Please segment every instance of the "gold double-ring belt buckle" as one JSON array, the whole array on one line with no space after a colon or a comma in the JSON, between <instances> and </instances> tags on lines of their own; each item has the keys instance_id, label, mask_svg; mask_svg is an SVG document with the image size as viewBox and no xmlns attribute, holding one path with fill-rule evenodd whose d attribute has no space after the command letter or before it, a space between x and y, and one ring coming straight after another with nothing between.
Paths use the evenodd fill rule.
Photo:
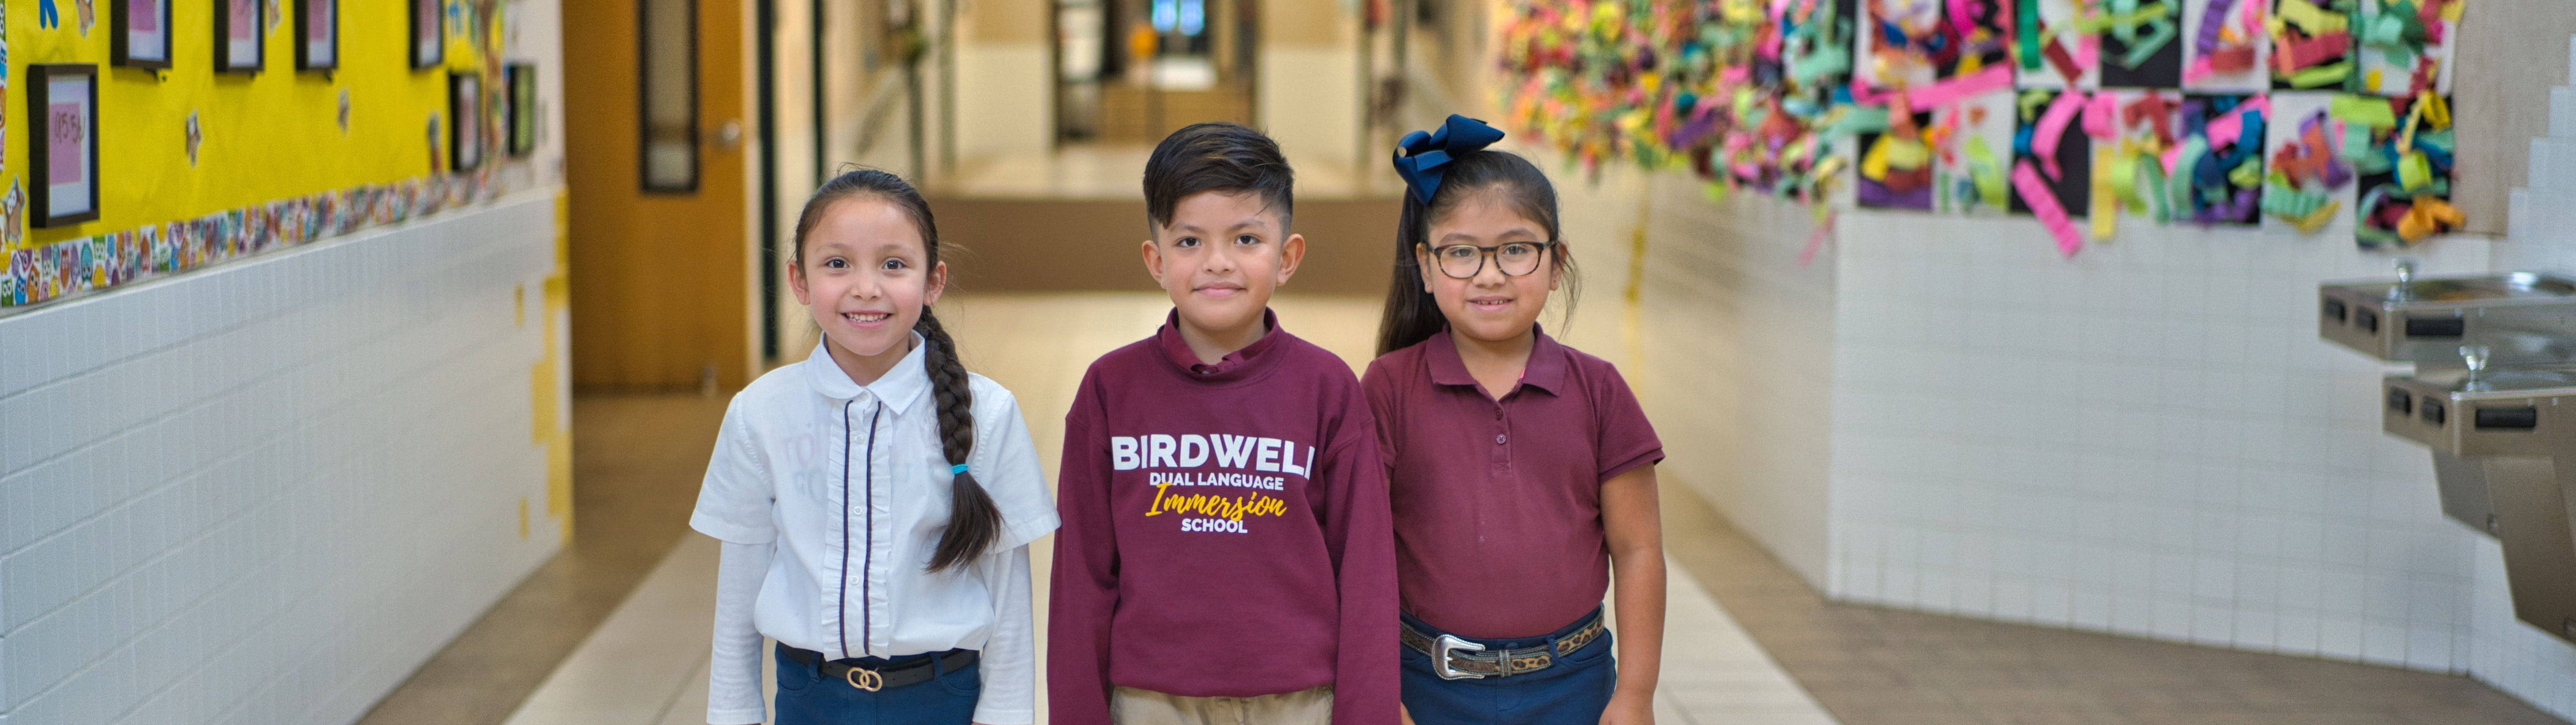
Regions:
<instances>
[{"instance_id":1,"label":"gold double-ring belt buckle","mask_svg":"<svg viewBox=\"0 0 2576 725\"><path fill-rule=\"evenodd\" d=\"M875 671L854 666L849 668L845 673L845 680L853 687L862 691L873 692L879 691L884 686L884 680L881 674Z\"/></svg>"}]
</instances>

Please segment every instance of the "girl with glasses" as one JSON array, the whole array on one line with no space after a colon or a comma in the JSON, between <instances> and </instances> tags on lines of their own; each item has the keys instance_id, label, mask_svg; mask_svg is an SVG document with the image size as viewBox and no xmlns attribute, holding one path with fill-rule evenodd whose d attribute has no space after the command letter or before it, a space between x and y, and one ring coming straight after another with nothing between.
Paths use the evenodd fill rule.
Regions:
<instances>
[{"instance_id":1,"label":"girl with glasses","mask_svg":"<svg viewBox=\"0 0 2576 725\"><path fill-rule=\"evenodd\" d=\"M1559 233L1557 199L1547 176L1523 157L1488 147L1504 133L1455 114L1438 130L1407 135L1393 163L1407 182L1378 354L1362 378L1388 466L1401 602L1402 701L1407 719L1425 725L1504 722L1575 725L1649 723L1658 668L1664 603L1664 572L1653 464L1663 458L1659 441L1628 386L1610 363L1555 342L1536 323L1551 294L1563 289L1571 306L1576 272ZM1605 619L1602 596L1616 582L1618 609Z\"/></svg>"}]
</instances>

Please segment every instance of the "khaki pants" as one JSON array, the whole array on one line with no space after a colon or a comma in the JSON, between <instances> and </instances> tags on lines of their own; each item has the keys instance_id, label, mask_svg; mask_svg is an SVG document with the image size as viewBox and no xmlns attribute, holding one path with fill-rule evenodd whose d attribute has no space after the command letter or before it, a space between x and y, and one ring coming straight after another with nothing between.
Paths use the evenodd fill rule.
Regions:
<instances>
[{"instance_id":1,"label":"khaki pants","mask_svg":"<svg viewBox=\"0 0 2576 725\"><path fill-rule=\"evenodd\" d=\"M1189 697L1121 686L1114 689L1110 703L1111 720L1118 725L1330 725L1334 692L1328 685L1296 692L1250 697Z\"/></svg>"}]
</instances>

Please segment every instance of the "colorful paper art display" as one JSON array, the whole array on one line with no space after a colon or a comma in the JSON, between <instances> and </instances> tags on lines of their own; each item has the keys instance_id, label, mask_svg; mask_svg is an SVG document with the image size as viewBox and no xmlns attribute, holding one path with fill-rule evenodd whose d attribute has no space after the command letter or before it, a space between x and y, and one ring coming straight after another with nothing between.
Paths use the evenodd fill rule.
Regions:
<instances>
[{"instance_id":1,"label":"colorful paper art display","mask_svg":"<svg viewBox=\"0 0 2576 725\"><path fill-rule=\"evenodd\" d=\"M2125 214L2168 224L2174 217L2168 181L2172 174L2166 159L2174 157L2185 129L2180 119L2184 105L2180 93L2164 90L2099 91L2084 111L2083 126L2094 147L2094 173L2088 190L2092 238L2109 240L2115 233L2118 216Z\"/></svg>"},{"instance_id":2,"label":"colorful paper art display","mask_svg":"<svg viewBox=\"0 0 2576 725\"><path fill-rule=\"evenodd\" d=\"M2451 41L2463 8L2463 0L2359 0L2358 11L2352 19L2352 32L2359 47L2357 71L2351 91L2394 97L2412 96L2429 90L2441 94L2450 94Z\"/></svg>"},{"instance_id":3,"label":"colorful paper art display","mask_svg":"<svg viewBox=\"0 0 2576 725\"><path fill-rule=\"evenodd\" d=\"M2165 224L2254 225L2318 233L2350 208L2362 245L2410 243L2457 227L2459 213L2448 205L2451 138L2444 93L2461 0L1532 0L1517 4L1502 33L1499 69L1517 83L1504 91L1505 126L1557 148L1586 171L1615 160L1656 168L1687 166L1708 182L1712 199L1743 189L1827 207L1846 183L1854 206L1960 214L2027 214L2043 225L2065 255L2114 235L2121 214ZM2312 89L2337 98L2330 110L2304 100L2291 128L2275 129L2274 93Z\"/></svg>"},{"instance_id":4,"label":"colorful paper art display","mask_svg":"<svg viewBox=\"0 0 2576 725\"><path fill-rule=\"evenodd\" d=\"M201 217L18 250L6 254L6 275L0 275L0 306L26 306L158 276L188 271L236 258L356 232L366 227L391 225L448 208L493 199L501 190L490 174L427 176L388 185L375 185L283 200Z\"/></svg>"},{"instance_id":5,"label":"colorful paper art display","mask_svg":"<svg viewBox=\"0 0 2576 725\"><path fill-rule=\"evenodd\" d=\"M2342 194L2355 179L2352 166L2342 153L2346 124L2323 107L2295 114L2287 108L2280 108L2282 123L2296 125L2272 131L2276 141L2270 146L2268 171L2260 203L2263 215L2305 233L2315 233L2328 225L2345 206ZM2275 96L2275 102L2285 105L2294 98Z\"/></svg>"},{"instance_id":6,"label":"colorful paper art display","mask_svg":"<svg viewBox=\"0 0 2576 725\"><path fill-rule=\"evenodd\" d=\"M2183 87L2192 90L2256 93L2268 88L2269 77L2266 71L2270 48L2266 26L2267 0L2207 0L2187 3L2184 21L2186 58L2182 74Z\"/></svg>"},{"instance_id":7,"label":"colorful paper art display","mask_svg":"<svg viewBox=\"0 0 2576 725\"><path fill-rule=\"evenodd\" d=\"M2337 98L2335 113L2346 121L2348 132L2367 136L2366 142L2346 144L2359 177L2359 242L2365 247L2413 244L2429 236L2458 228L2464 221L2463 214L2448 202L2453 169L2454 134L2446 97L2427 92L2409 99L2350 96Z\"/></svg>"},{"instance_id":8,"label":"colorful paper art display","mask_svg":"<svg viewBox=\"0 0 2576 725\"><path fill-rule=\"evenodd\" d=\"M2176 220L2201 224L2251 224L2257 221L2259 195L2264 178L2263 152L2269 97L2259 96L2190 96L2183 101L2180 114L2183 136L2168 166L2167 188Z\"/></svg>"},{"instance_id":9,"label":"colorful paper art display","mask_svg":"<svg viewBox=\"0 0 2576 725\"><path fill-rule=\"evenodd\" d=\"M2353 74L2351 19L2348 4L2353 0L2336 0L2332 10L2306 0L2275 0L2269 28L2272 44L2273 87L2277 89L2334 89L2342 87Z\"/></svg>"},{"instance_id":10,"label":"colorful paper art display","mask_svg":"<svg viewBox=\"0 0 2576 725\"><path fill-rule=\"evenodd\" d=\"M2179 88L2183 75L2183 44L2178 42L2183 15L2182 0L2104 0L2088 6L2076 25L2078 31L2097 34L2100 39L2100 87Z\"/></svg>"}]
</instances>

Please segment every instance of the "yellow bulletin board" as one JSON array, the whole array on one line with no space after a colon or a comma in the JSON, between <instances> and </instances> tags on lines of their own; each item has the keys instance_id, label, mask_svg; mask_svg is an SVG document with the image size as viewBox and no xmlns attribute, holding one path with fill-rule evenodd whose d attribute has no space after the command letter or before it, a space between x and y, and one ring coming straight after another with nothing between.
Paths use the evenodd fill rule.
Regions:
<instances>
[{"instance_id":1,"label":"yellow bulletin board","mask_svg":"<svg viewBox=\"0 0 2576 725\"><path fill-rule=\"evenodd\" d=\"M6 151L0 158L0 191L30 183L26 70L29 64L82 63L98 67L98 219L52 228L27 228L15 244L0 240L0 249L33 247L208 215L280 199L428 176L446 170L449 70L480 72L498 52L499 14L495 0L445 0L446 65L414 70L408 54L410 0L340 0L339 68L333 71L298 71L295 62L294 0L265 0L263 69L255 74L215 72L213 15L219 1L171 0L172 61L166 70L119 67L111 63L112 4L130 0L7 0ZM194 113L202 136L193 163L188 152L187 127ZM346 129L339 120L344 93L348 103ZM494 75L481 84L488 95L498 84ZM486 166L496 155L487 144Z\"/></svg>"}]
</instances>

